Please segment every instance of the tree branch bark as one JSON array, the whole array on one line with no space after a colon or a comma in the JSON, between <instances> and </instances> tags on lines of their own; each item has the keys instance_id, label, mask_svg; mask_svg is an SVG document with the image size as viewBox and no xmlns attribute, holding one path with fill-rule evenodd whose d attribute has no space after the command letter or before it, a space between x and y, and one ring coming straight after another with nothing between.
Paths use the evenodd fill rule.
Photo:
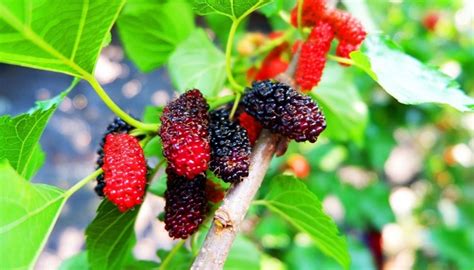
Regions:
<instances>
[{"instance_id":1,"label":"tree branch bark","mask_svg":"<svg viewBox=\"0 0 474 270\"><path fill-rule=\"evenodd\" d=\"M253 150L250 161L249 176L240 183L232 186L225 198L221 206L216 210L213 223L202 247L193 264L191 269L215 270L222 269L236 235L251 203L262 182L272 158L275 152L280 136L273 134L266 130L263 130Z\"/></svg>"}]
</instances>

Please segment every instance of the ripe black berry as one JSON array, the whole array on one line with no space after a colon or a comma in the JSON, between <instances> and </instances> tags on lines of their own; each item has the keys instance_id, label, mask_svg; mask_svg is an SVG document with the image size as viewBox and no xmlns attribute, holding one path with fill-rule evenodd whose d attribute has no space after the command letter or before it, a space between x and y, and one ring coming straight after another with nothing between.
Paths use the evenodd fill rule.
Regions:
<instances>
[{"instance_id":1,"label":"ripe black berry","mask_svg":"<svg viewBox=\"0 0 474 270\"><path fill-rule=\"evenodd\" d=\"M325 118L315 102L309 97L299 93L289 86L282 83L266 80L264 81L257 81L252 84L252 89L248 89L243 99L243 103L247 112L254 117L266 128L275 133L278 133L295 140L299 142L306 141L315 142L321 132L325 129L326 125Z\"/></svg>"},{"instance_id":2,"label":"ripe black berry","mask_svg":"<svg viewBox=\"0 0 474 270\"><path fill-rule=\"evenodd\" d=\"M229 111L225 109L220 109L210 113L210 118L211 120L209 128L211 139L211 156L210 169L219 177L226 182L232 182L230 183L241 181L244 177L248 176L249 164L251 149L250 142L246 130L237 123L229 120Z\"/></svg>"}]
</instances>

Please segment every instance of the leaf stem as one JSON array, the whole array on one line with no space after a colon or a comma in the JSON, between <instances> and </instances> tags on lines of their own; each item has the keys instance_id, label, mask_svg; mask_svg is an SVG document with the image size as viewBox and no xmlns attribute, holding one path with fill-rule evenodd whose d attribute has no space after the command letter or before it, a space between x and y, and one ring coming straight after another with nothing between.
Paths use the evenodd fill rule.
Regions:
<instances>
[{"instance_id":1,"label":"leaf stem","mask_svg":"<svg viewBox=\"0 0 474 270\"><path fill-rule=\"evenodd\" d=\"M78 182L70 188L64 193L64 197L67 198L68 198L77 191L89 182L94 179L98 176L104 171L100 168L95 171Z\"/></svg>"},{"instance_id":2,"label":"leaf stem","mask_svg":"<svg viewBox=\"0 0 474 270\"><path fill-rule=\"evenodd\" d=\"M95 78L93 75L89 74L83 78L87 80L92 87L105 104L109 107L112 112L113 112L123 120L129 124L139 129L156 132L158 128L158 124L147 124L139 121L135 119L125 112L110 98L106 92Z\"/></svg>"},{"instance_id":3,"label":"leaf stem","mask_svg":"<svg viewBox=\"0 0 474 270\"><path fill-rule=\"evenodd\" d=\"M184 240L180 240L172 249L166 258L164 259L159 268L159 270L163 270L167 269L168 265L174 256L183 245L184 244Z\"/></svg>"},{"instance_id":4,"label":"leaf stem","mask_svg":"<svg viewBox=\"0 0 474 270\"><path fill-rule=\"evenodd\" d=\"M339 62L340 63L351 65L356 65L354 61L352 59L342 58L344 57L339 57L334 55L328 54L327 57L328 59Z\"/></svg>"},{"instance_id":5,"label":"leaf stem","mask_svg":"<svg viewBox=\"0 0 474 270\"><path fill-rule=\"evenodd\" d=\"M240 18L232 20L232 24L230 30L229 29L229 34L226 46L226 50L225 54L226 60L226 73L230 84L235 93L239 93L242 92L244 87L239 84L235 79L233 76L232 71L232 65L231 60L233 44L236 31L243 17L240 17Z\"/></svg>"}]
</instances>

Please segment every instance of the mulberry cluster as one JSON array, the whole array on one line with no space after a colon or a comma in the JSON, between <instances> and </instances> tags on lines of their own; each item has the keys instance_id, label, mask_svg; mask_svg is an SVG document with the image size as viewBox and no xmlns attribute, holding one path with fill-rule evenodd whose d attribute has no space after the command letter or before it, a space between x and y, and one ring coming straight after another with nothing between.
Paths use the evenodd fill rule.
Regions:
<instances>
[{"instance_id":1,"label":"mulberry cluster","mask_svg":"<svg viewBox=\"0 0 474 270\"><path fill-rule=\"evenodd\" d=\"M358 49L367 35L361 23L349 13L336 9L326 9L325 0L304 0L302 8L302 26L313 27L311 34L307 40L303 43L296 74L296 81L302 87L303 91L309 90L318 84L322 75L326 60L326 54L329 52L331 43L334 38L338 38L339 42L335 54L341 57L348 58L350 53ZM298 26L297 17L298 5L292 10L291 17L291 21L294 26Z\"/></svg>"},{"instance_id":2,"label":"mulberry cluster","mask_svg":"<svg viewBox=\"0 0 474 270\"><path fill-rule=\"evenodd\" d=\"M191 180L177 174L172 169L167 168L166 172L168 176L167 183L167 189L165 193L165 198L166 202L165 209L165 228L168 232L170 237L186 239L190 235L197 231L200 224L203 222L208 211L208 203L206 195L206 178L204 174L200 174L196 176Z\"/></svg>"},{"instance_id":3,"label":"mulberry cluster","mask_svg":"<svg viewBox=\"0 0 474 270\"><path fill-rule=\"evenodd\" d=\"M251 148L248 136L246 130L237 123L229 120L229 111L226 109L219 109L210 113L210 124L209 129L211 137L211 156L210 169L219 177L226 182L230 182L233 183L241 181L244 177L248 176Z\"/></svg>"},{"instance_id":4,"label":"mulberry cluster","mask_svg":"<svg viewBox=\"0 0 474 270\"><path fill-rule=\"evenodd\" d=\"M312 87L316 86L319 82L322 76L326 61L326 55L329 51L334 35L333 29L329 23L319 20L313 28L311 33L307 40L302 45L300 56L295 76L296 81L301 87L303 91L310 91Z\"/></svg>"},{"instance_id":5,"label":"mulberry cluster","mask_svg":"<svg viewBox=\"0 0 474 270\"><path fill-rule=\"evenodd\" d=\"M210 151L208 127L209 119L208 112L209 107L199 89L190 90L183 94L177 99L169 103L165 108L161 117L161 129L158 131L163 143L164 155L168 161L169 166L175 171L177 175L184 176L189 179L192 179L206 170L210 159Z\"/></svg>"},{"instance_id":6,"label":"mulberry cluster","mask_svg":"<svg viewBox=\"0 0 474 270\"><path fill-rule=\"evenodd\" d=\"M120 211L124 212L131 208L142 203L146 187L147 167L143 151L137 139L129 134L123 133L111 133L106 136L103 151L103 166L105 186L102 193L112 202L116 205Z\"/></svg>"},{"instance_id":7,"label":"mulberry cluster","mask_svg":"<svg viewBox=\"0 0 474 270\"><path fill-rule=\"evenodd\" d=\"M106 132L103 136L100 143L100 147L97 153L99 155L98 159L96 163L97 165L97 169L103 167L103 162L104 154L103 149L105 142L107 134L120 133L127 133L134 128L128 124L124 121L118 117L116 117L113 122L108 125ZM103 174L100 174L97 178L97 184L95 188L96 195L103 197L104 195L103 190L105 186L105 183Z\"/></svg>"},{"instance_id":8,"label":"mulberry cluster","mask_svg":"<svg viewBox=\"0 0 474 270\"><path fill-rule=\"evenodd\" d=\"M317 104L308 97L299 93L289 86L283 83L267 81L257 81L252 84L252 89L248 89L242 101L245 107L246 112L254 117L266 128L275 133L281 134L289 138L300 142L304 141L315 142L321 132L325 129L326 125L325 119Z\"/></svg>"},{"instance_id":9,"label":"mulberry cluster","mask_svg":"<svg viewBox=\"0 0 474 270\"><path fill-rule=\"evenodd\" d=\"M241 112L238 117L238 121L241 127L243 127L247 132L247 133L251 146L253 146L258 138L260 134L262 129L262 125L252 116L245 112Z\"/></svg>"}]
</instances>

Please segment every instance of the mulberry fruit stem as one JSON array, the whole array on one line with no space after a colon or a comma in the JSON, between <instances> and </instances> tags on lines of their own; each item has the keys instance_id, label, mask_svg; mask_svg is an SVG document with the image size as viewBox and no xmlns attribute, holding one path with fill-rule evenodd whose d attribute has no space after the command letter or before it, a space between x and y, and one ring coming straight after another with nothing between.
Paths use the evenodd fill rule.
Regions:
<instances>
[{"instance_id":1,"label":"mulberry fruit stem","mask_svg":"<svg viewBox=\"0 0 474 270\"><path fill-rule=\"evenodd\" d=\"M297 5L297 19L298 31L300 32L301 36L304 36L303 27L302 18L303 6L304 0L298 0Z\"/></svg>"},{"instance_id":2,"label":"mulberry fruit stem","mask_svg":"<svg viewBox=\"0 0 474 270\"><path fill-rule=\"evenodd\" d=\"M226 46L226 50L225 54L226 58L226 73L231 87L235 93L240 93L243 91L244 87L239 84L235 79L233 76L232 71L232 49L234 41L235 34L238 27L241 21L245 16L243 16L237 19L233 19L231 27L229 31L229 34Z\"/></svg>"},{"instance_id":3,"label":"mulberry fruit stem","mask_svg":"<svg viewBox=\"0 0 474 270\"><path fill-rule=\"evenodd\" d=\"M65 192L65 198L68 198L77 191L84 186L89 182L95 179L104 171L101 169L102 168L98 169L89 175L82 179L70 188Z\"/></svg>"},{"instance_id":4,"label":"mulberry fruit stem","mask_svg":"<svg viewBox=\"0 0 474 270\"><path fill-rule=\"evenodd\" d=\"M344 64L358 66L352 59L349 59L333 55L329 54L327 54L327 59L328 59Z\"/></svg>"},{"instance_id":5,"label":"mulberry fruit stem","mask_svg":"<svg viewBox=\"0 0 474 270\"><path fill-rule=\"evenodd\" d=\"M234 101L233 106L230 113L229 117L230 121L231 119L232 121L235 114L239 104L241 97L241 93L237 93L236 96L235 100Z\"/></svg>"},{"instance_id":6,"label":"mulberry fruit stem","mask_svg":"<svg viewBox=\"0 0 474 270\"><path fill-rule=\"evenodd\" d=\"M147 124L139 121L135 119L128 114L124 111L112 100L93 75L87 74L89 75L84 77L90 84L97 94L102 100L109 108L113 112L119 117L132 126L143 130L156 132L158 128L158 124Z\"/></svg>"},{"instance_id":7,"label":"mulberry fruit stem","mask_svg":"<svg viewBox=\"0 0 474 270\"><path fill-rule=\"evenodd\" d=\"M227 96L221 97L217 97L217 99L209 103L210 110L213 110L234 100L235 98L235 96L233 95L229 95Z\"/></svg>"}]
</instances>

